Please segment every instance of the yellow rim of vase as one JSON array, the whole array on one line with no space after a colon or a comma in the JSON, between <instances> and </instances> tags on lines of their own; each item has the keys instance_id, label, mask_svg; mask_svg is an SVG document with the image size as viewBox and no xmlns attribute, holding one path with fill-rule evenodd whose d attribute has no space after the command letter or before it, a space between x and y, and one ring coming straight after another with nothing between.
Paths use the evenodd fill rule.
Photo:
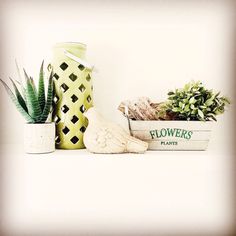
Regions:
<instances>
[{"instance_id":1,"label":"yellow rim of vase","mask_svg":"<svg viewBox=\"0 0 236 236\"><path fill-rule=\"evenodd\" d=\"M61 43L56 43L54 46L54 48L59 48L68 47L72 46L73 48L73 46L81 49L86 49L87 47L87 45L83 43L77 42L59 42Z\"/></svg>"}]
</instances>

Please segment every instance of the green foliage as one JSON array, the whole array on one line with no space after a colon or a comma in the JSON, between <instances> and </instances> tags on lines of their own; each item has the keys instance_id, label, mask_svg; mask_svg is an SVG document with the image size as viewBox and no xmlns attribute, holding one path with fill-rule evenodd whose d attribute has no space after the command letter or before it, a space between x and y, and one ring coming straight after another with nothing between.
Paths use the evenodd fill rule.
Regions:
<instances>
[{"instance_id":1,"label":"green foliage","mask_svg":"<svg viewBox=\"0 0 236 236\"><path fill-rule=\"evenodd\" d=\"M175 91L170 91L168 94L168 102L166 103L166 107L167 113L171 115L173 119L180 120L198 120L203 121L216 120L216 115L224 113L226 105L230 104L229 99L223 96L220 96L220 92L216 93L212 90L206 89L201 82L194 82L194 81L187 84L182 88L178 89L175 89Z\"/></svg>"},{"instance_id":2,"label":"green foliage","mask_svg":"<svg viewBox=\"0 0 236 236\"><path fill-rule=\"evenodd\" d=\"M51 110L53 97L53 85L52 70L48 79L47 97L45 97L45 83L44 79L43 62L40 69L39 77L38 90L36 87L33 78L28 76L24 69L25 87L22 82L16 81L19 87L20 85L20 91L18 88L14 80L10 78L14 89L14 94L9 87L4 81L0 79L0 81L4 87L12 101L15 105L17 109L29 123L45 123ZM21 80L20 72L17 64L18 74Z\"/></svg>"},{"instance_id":3,"label":"green foliage","mask_svg":"<svg viewBox=\"0 0 236 236\"><path fill-rule=\"evenodd\" d=\"M52 71L49 77L49 82L47 94L47 100L44 107L42 111L43 111L40 118L40 122L44 123L45 122L47 118L49 113L50 113L50 110L52 106L53 98L53 74Z\"/></svg>"},{"instance_id":4,"label":"green foliage","mask_svg":"<svg viewBox=\"0 0 236 236\"><path fill-rule=\"evenodd\" d=\"M45 93L44 78L43 63L44 63L43 61L40 69L39 77L38 88L39 88L38 91L38 100L40 104L41 109L43 110L45 106Z\"/></svg>"}]
</instances>

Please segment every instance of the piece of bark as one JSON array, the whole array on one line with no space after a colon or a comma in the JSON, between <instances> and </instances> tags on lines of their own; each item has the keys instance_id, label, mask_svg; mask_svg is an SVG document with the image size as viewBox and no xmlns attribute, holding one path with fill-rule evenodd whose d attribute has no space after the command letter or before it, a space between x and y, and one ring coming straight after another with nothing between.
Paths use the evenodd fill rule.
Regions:
<instances>
[{"instance_id":1,"label":"piece of bark","mask_svg":"<svg viewBox=\"0 0 236 236\"><path fill-rule=\"evenodd\" d=\"M164 102L158 103L154 103L147 97L139 97L139 98L132 100L126 100L122 102L121 103L118 108L122 113L130 119L137 120L172 120L173 116L166 111L166 105ZM126 113L127 110L127 115Z\"/></svg>"}]
</instances>

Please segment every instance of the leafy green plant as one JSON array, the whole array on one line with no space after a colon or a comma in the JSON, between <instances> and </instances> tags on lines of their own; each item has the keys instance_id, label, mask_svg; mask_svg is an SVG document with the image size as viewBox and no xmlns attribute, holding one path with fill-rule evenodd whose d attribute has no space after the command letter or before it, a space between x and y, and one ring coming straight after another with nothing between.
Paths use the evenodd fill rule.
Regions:
<instances>
[{"instance_id":1,"label":"leafy green plant","mask_svg":"<svg viewBox=\"0 0 236 236\"><path fill-rule=\"evenodd\" d=\"M0 79L0 83L1 82L12 101L15 105L17 109L29 123L45 123L50 112L52 106L53 96L53 80L52 75L53 77L52 70L48 78L47 96L45 98L45 90L43 62L40 69L38 85L38 90L36 87L33 78L28 76L25 70L24 71L25 87L22 82L16 81L10 78L14 89L14 93L4 81ZM20 73L17 65L17 70L20 78Z\"/></svg>"},{"instance_id":2,"label":"leafy green plant","mask_svg":"<svg viewBox=\"0 0 236 236\"><path fill-rule=\"evenodd\" d=\"M206 89L200 81L196 82L193 81L185 85L183 88L175 89L175 91L170 91L168 94L168 100L166 104L166 111L171 115L172 119L179 120L198 120L203 121L216 120L216 115L224 113L226 105L231 104L228 98L224 96L220 96L220 92L215 93L213 90Z\"/></svg>"}]
</instances>

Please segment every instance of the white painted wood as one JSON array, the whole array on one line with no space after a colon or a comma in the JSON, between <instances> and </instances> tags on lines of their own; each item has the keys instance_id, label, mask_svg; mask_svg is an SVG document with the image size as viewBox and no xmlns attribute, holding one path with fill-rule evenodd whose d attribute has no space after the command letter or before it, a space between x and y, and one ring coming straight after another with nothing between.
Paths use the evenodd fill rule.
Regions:
<instances>
[{"instance_id":1,"label":"white painted wood","mask_svg":"<svg viewBox=\"0 0 236 236\"><path fill-rule=\"evenodd\" d=\"M194 130L192 136L192 140L209 140L211 136L211 130ZM132 130L132 134L133 136L142 140L150 140L151 138L151 136L149 130ZM168 140L172 137L166 136L166 137L162 137L161 139ZM175 139L179 140L183 140L182 139L181 137L175 137ZM162 130L160 129L157 131L159 132ZM189 130L185 128L187 127L184 128L187 130Z\"/></svg>"},{"instance_id":2,"label":"white painted wood","mask_svg":"<svg viewBox=\"0 0 236 236\"><path fill-rule=\"evenodd\" d=\"M207 122L201 121L158 121L142 121L130 120L131 128L133 130L146 130L155 129L159 127L160 128L174 127L179 128L187 128L193 130L211 130L214 123L213 121L205 121Z\"/></svg>"},{"instance_id":3,"label":"white painted wood","mask_svg":"<svg viewBox=\"0 0 236 236\"><path fill-rule=\"evenodd\" d=\"M154 141L150 140L148 141L149 145L149 150L206 150L209 142L209 140L197 140L189 141L183 140L179 141L173 140L156 140ZM176 145L174 144L175 142L176 144ZM168 144L171 143L173 144Z\"/></svg>"},{"instance_id":4,"label":"white painted wood","mask_svg":"<svg viewBox=\"0 0 236 236\"><path fill-rule=\"evenodd\" d=\"M29 123L25 124L24 129L24 144L25 152L28 153L49 153L55 151L55 123L51 122L53 123L35 124L31 124Z\"/></svg>"},{"instance_id":5,"label":"white painted wood","mask_svg":"<svg viewBox=\"0 0 236 236\"><path fill-rule=\"evenodd\" d=\"M198 121L136 121L130 120L130 129L133 136L149 143L149 150L206 150L210 139L212 127L215 123L210 121L206 122Z\"/></svg>"}]
</instances>

